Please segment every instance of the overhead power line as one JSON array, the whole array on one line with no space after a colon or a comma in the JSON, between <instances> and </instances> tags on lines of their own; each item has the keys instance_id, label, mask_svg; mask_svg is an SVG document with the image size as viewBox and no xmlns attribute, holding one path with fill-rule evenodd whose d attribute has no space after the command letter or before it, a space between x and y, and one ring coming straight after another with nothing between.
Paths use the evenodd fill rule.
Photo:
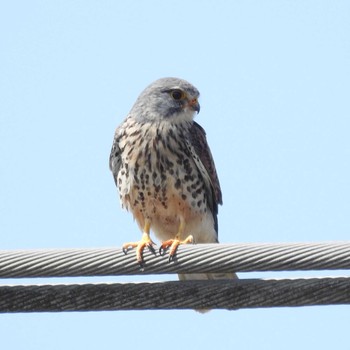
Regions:
<instances>
[{"instance_id":1,"label":"overhead power line","mask_svg":"<svg viewBox=\"0 0 350 350\"><path fill-rule=\"evenodd\" d=\"M150 283L102 283L39 285L0 285L0 312L74 311L168 309L233 309L259 307L350 304L350 278L346 277L328 278L266 280L254 279L190 281L177 281ZM144 257L146 262L143 270L138 266L133 250L126 255L119 248L97 249L68 249L0 251L0 278L102 276L144 274L167 274L172 273L278 271L350 269L350 242L327 242L326 243L258 244L204 244L180 246L175 260L169 263L167 257L145 252Z\"/></svg>"}]
</instances>

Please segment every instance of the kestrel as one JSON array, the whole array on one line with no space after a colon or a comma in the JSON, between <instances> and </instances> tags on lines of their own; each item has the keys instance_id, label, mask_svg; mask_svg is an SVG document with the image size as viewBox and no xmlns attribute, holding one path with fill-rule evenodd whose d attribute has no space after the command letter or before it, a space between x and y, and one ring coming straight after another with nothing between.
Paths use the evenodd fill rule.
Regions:
<instances>
[{"instance_id":1,"label":"kestrel","mask_svg":"<svg viewBox=\"0 0 350 350\"><path fill-rule=\"evenodd\" d=\"M126 118L116 130L109 161L110 168L113 174L123 208L131 211L143 234L139 242L124 243L123 248L125 253L131 248L136 248L137 261L143 266L143 251L146 247L155 253L154 244L150 236L150 229L154 232L157 238L162 241L159 251L162 255L169 247L169 262L173 259L179 244L186 243L218 243L218 205L222 203L222 196L219 182L211 152L208 146L204 129L194 121L194 115L201 110L198 102L199 92L194 86L184 80L176 78L162 78L149 85L140 95ZM179 275L180 279L234 278L234 274L189 274Z\"/></svg>"}]
</instances>

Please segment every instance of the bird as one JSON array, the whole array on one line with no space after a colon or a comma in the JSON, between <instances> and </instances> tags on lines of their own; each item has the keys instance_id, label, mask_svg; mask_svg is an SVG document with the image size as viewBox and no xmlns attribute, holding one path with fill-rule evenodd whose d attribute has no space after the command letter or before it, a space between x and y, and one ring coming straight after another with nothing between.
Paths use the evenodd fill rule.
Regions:
<instances>
[{"instance_id":1,"label":"bird","mask_svg":"<svg viewBox=\"0 0 350 350\"><path fill-rule=\"evenodd\" d=\"M170 263L174 258L179 244L198 243L218 243L218 206L222 204L222 193L212 154L208 145L205 130L193 118L200 112L199 91L191 83L179 78L167 77L156 80L142 91L125 119L116 129L110 154L109 163L119 194L122 207L131 212L142 233L141 240L122 244L125 255L131 249L136 248L136 259L142 269L145 265L143 252L146 248L156 254L155 244L151 237L151 230L161 242L159 253L163 254L168 251ZM235 273L194 273L190 274L179 274L179 280L195 280L237 278Z\"/></svg>"}]
</instances>

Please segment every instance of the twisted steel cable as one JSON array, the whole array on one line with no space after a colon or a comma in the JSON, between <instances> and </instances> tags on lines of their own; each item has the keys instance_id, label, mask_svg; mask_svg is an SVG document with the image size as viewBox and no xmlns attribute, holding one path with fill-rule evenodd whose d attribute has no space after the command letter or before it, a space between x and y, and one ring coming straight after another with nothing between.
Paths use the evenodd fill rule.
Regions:
<instances>
[{"instance_id":1,"label":"twisted steel cable","mask_svg":"<svg viewBox=\"0 0 350 350\"><path fill-rule=\"evenodd\" d=\"M283 280L233 280L183 281L155 283L141 283L30 285L0 286L0 312L76 311L168 309L206 309L210 308L233 309L255 307L350 304L350 277ZM6 278L15 277L92 276L193 272L267 271L296 270L350 269L350 242L330 242L326 243L259 244L205 244L179 247L175 261L169 263L167 257L145 252L146 267L142 272L136 261L134 251L124 255L121 249L79 249L8 251L0 251L0 277Z\"/></svg>"},{"instance_id":2,"label":"twisted steel cable","mask_svg":"<svg viewBox=\"0 0 350 350\"><path fill-rule=\"evenodd\" d=\"M43 277L97 276L143 274L189 273L202 272L232 272L310 270L321 270L350 269L350 242L326 242L322 243L307 243L257 244L253 243L239 244L204 244L179 246L175 260L169 263L167 256L155 255L148 251L144 251L145 267L141 270L136 261L134 250L125 255L120 248L92 249L68 249L0 251L0 278Z\"/></svg>"},{"instance_id":3,"label":"twisted steel cable","mask_svg":"<svg viewBox=\"0 0 350 350\"><path fill-rule=\"evenodd\" d=\"M339 304L350 304L350 278L312 278L310 279L280 280L241 280L177 281L157 283L126 283L98 284L44 285L0 286L0 312L47 312L70 311L142 310L158 309L230 309L265 307L300 306Z\"/></svg>"}]
</instances>

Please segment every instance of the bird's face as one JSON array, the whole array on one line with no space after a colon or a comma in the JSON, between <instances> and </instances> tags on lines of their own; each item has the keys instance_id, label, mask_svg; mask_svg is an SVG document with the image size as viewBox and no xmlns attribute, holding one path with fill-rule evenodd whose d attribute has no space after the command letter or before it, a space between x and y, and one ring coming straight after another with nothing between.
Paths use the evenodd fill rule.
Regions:
<instances>
[{"instance_id":1,"label":"bird's face","mask_svg":"<svg viewBox=\"0 0 350 350\"><path fill-rule=\"evenodd\" d=\"M145 89L138 98L130 113L139 121L148 121L152 122L167 121L173 123L179 123L187 121L192 121L195 112L199 113L200 107L198 101L199 93L197 89L189 83L187 81L175 78L164 78L156 81Z\"/></svg>"}]
</instances>

